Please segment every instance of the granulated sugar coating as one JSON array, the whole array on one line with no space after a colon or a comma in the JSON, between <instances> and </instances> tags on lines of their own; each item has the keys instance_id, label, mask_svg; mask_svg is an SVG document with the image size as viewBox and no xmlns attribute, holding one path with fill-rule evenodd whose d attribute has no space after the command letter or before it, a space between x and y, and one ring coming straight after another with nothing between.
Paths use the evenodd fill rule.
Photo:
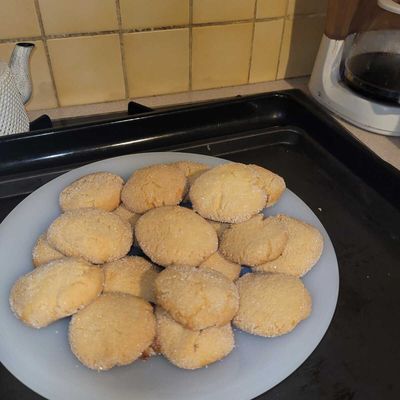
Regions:
<instances>
[{"instance_id":1,"label":"granulated sugar coating","mask_svg":"<svg viewBox=\"0 0 400 400\"><path fill-rule=\"evenodd\" d=\"M129 251L133 242L133 237L131 225L113 213L97 209L79 209L65 212L54 221L50 226L47 233L47 239L51 246L67 256L82 257L88 261L97 264L114 261L126 255Z\"/></svg>"},{"instance_id":2,"label":"granulated sugar coating","mask_svg":"<svg viewBox=\"0 0 400 400\"><path fill-rule=\"evenodd\" d=\"M300 279L296 277L282 274L249 273L240 278L237 282L238 291L239 289L240 302L239 310L233 321L235 326L246 332L260 336L271 337L283 335L293 330L299 322L307 318L311 312L312 301L310 295Z\"/></svg>"},{"instance_id":3,"label":"granulated sugar coating","mask_svg":"<svg viewBox=\"0 0 400 400\"><path fill-rule=\"evenodd\" d=\"M121 200L121 191L124 183L122 178L117 175L107 172L99 172L84 176L69 185L60 193L59 200L60 206L63 211L82 208L98 208L107 211L111 211L117 208Z\"/></svg>"},{"instance_id":4,"label":"granulated sugar coating","mask_svg":"<svg viewBox=\"0 0 400 400\"><path fill-rule=\"evenodd\" d=\"M215 221L224 222L237 223L247 220L252 216L260 212L264 207L267 201L267 195L261 187L260 188L258 175L254 170L245 164L235 163L229 163L215 167L210 170L205 172L195 180L190 190L189 195L194 210L205 218Z\"/></svg>"},{"instance_id":5,"label":"granulated sugar coating","mask_svg":"<svg viewBox=\"0 0 400 400\"><path fill-rule=\"evenodd\" d=\"M64 255L52 247L51 247L46 238L47 233L43 233L38 239L33 249L32 254L32 259L34 267L37 267L48 263L51 261L59 259L64 257Z\"/></svg>"},{"instance_id":6,"label":"granulated sugar coating","mask_svg":"<svg viewBox=\"0 0 400 400\"><path fill-rule=\"evenodd\" d=\"M10 302L11 308L18 318L28 325L35 328L42 328L59 319L71 315L81 308L92 302L102 292L104 279L103 271L100 267L94 266L80 259L70 258L63 258L42 266L19 278L14 285L10 294Z\"/></svg>"},{"instance_id":7,"label":"granulated sugar coating","mask_svg":"<svg viewBox=\"0 0 400 400\"><path fill-rule=\"evenodd\" d=\"M204 329L209 327L222 326L230 322L238 310L239 301L237 289L234 283L220 273L211 270L186 267L169 267L160 273L155 282L157 303L162 307L178 322L189 329L196 330Z\"/></svg>"},{"instance_id":8,"label":"granulated sugar coating","mask_svg":"<svg viewBox=\"0 0 400 400\"><path fill-rule=\"evenodd\" d=\"M276 216L278 220L285 224L288 232L288 241L286 246L283 251L281 256L272 261L259 265L255 269L256 271L275 272L288 274L300 277L306 274L318 261L323 251L323 238L320 232L316 228L311 225L294 218L281 214Z\"/></svg>"},{"instance_id":9,"label":"granulated sugar coating","mask_svg":"<svg viewBox=\"0 0 400 400\"><path fill-rule=\"evenodd\" d=\"M91 304L73 316L69 328L69 340L72 352L86 367L97 370L106 370L116 366L128 365L141 356L144 351L152 344L155 334L155 319L152 307L147 301L128 294L116 293L108 293L100 296Z\"/></svg>"},{"instance_id":10,"label":"granulated sugar coating","mask_svg":"<svg viewBox=\"0 0 400 400\"><path fill-rule=\"evenodd\" d=\"M158 306L156 310L157 330L157 340L161 352L170 362L178 367L186 369L196 369L206 366L227 356L234 349L234 337L230 323L220 327L213 327L201 330L195 331L185 328L177 322L164 310Z\"/></svg>"},{"instance_id":11,"label":"granulated sugar coating","mask_svg":"<svg viewBox=\"0 0 400 400\"><path fill-rule=\"evenodd\" d=\"M157 164L148 167L136 170L127 181L122 191L121 197L122 201L126 208L133 212L142 214L153 208L164 206L180 204L185 194L187 182L185 175L180 169L173 165Z\"/></svg>"},{"instance_id":12,"label":"granulated sugar coating","mask_svg":"<svg viewBox=\"0 0 400 400\"><path fill-rule=\"evenodd\" d=\"M162 266L167 267L172 265L197 266L217 250L218 246L218 239L214 230L207 221L193 211L184 207L174 206L156 208L143 215L138 221L135 228L135 235L140 246L143 251L153 262Z\"/></svg>"},{"instance_id":13,"label":"granulated sugar coating","mask_svg":"<svg viewBox=\"0 0 400 400\"><path fill-rule=\"evenodd\" d=\"M233 262L250 266L255 266L277 258L281 255L288 241L288 233L285 224L275 217L264 218L263 214L258 214L247 221L233 225L223 233L220 245L220 252L224 257Z\"/></svg>"}]
</instances>

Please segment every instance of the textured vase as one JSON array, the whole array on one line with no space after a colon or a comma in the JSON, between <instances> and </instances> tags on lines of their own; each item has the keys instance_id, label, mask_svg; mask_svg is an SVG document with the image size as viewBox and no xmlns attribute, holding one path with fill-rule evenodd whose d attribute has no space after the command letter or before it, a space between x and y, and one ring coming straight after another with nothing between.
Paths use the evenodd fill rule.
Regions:
<instances>
[{"instance_id":1,"label":"textured vase","mask_svg":"<svg viewBox=\"0 0 400 400\"><path fill-rule=\"evenodd\" d=\"M11 72L14 77L15 82L24 104L28 101L31 95L32 91L32 87L29 68L29 60L31 52L34 47L34 43L17 43L14 49L10 59L9 65Z\"/></svg>"},{"instance_id":2,"label":"textured vase","mask_svg":"<svg viewBox=\"0 0 400 400\"><path fill-rule=\"evenodd\" d=\"M29 132L29 120L23 103L22 98L10 69L7 64L0 62L0 135L6 135L14 133Z\"/></svg>"}]
</instances>

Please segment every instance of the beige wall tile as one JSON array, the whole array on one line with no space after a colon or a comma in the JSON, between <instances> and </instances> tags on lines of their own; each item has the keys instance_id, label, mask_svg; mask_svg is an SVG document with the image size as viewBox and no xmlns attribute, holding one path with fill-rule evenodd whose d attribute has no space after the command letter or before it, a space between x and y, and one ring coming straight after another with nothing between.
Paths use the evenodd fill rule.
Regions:
<instances>
[{"instance_id":1,"label":"beige wall tile","mask_svg":"<svg viewBox=\"0 0 400 400\"><path fill-rule=\"evenodd\" d=\"M79 0L39 0L39 3L45 31L46 34L57 34L70 33L91 32L113 30L118 29L118 25L116 13L116 5L115 0L87 0L83 1Z\"/></svg>"},{"instance_id":2,"label":"beige wall tile","mask_svg":"<svg viewBox=\"0 0 400 400\"><path fill-rule=\"evenodd\" d=\"M30 58L30 70L32 82L32 95L25 107L29 110L34 110L46 108L52 108L57 107L57 104L54 90L44 49L43 41L32 41L35 45ZM4 43L0 45L0 60L8 62L9 59L15 44L13 43Z\"/></svg>"},{"instance_id":3,"label":"beige wall tile","mask_svg":"<svg viewBox=\"0 0 400 400\"><path fill-rule=\"evenodd\" d=\"M250 83L275 80L277 72L278 62L283 30L284 20L281 19L262 22L256 22L255 28L250 76Z\"/></svg>"},{"instance_id":4,"label":"beige wall tile","mask_svg":"<svg viewBox=\"0 0 400 400\"><path fill-rule=\"evenodd\" d=\"M48 44L58 96L62 106L91 103L121 99L125 97L119 38L118 34L91 36L49 40Z\"/></svg>"},{"instance_id":5,"label":"beige wall tile","mask_svg":"<svg viewBox=\"0 0 400 400\"><path fill-rule=\"evenodd\" d=\"M129 91L129 97L145 96L185 91L189 89L189 29L174 29L168 30L125 34L123 38Z\"/></svg>"},{"instance_id":6,"label":"beige wall tile","mask_svg":"<svg viewBox=\"0 0 400 400\"><path fill-rule=\"evenodd\" d=\"M324 29L325 17L319 17L300 16L293 19L289 18L286 21L284 30L283 39L278 70L277 79L281 79L291 77L307 75L311 73L314 62L319 46Z\"/></svg>"},{"instance_id":7,"label":"beige wall tile","mask_svg":"<svg viewBox=\"0 0 400 400\"><path fill-rule=\"evenodd\" d=\"M250 19L253 18L255 4L255 0L228 0L230 1L222 0L193 0L193 23L202 23L224 21L230 21Z\"/></svg>"},{"instance_id":8,"label":"beige wall tile","mask_svg":"<svg viewBox=\"0 0 400 400\"><path fill-rule=\"evenodd\" d=\"M257 0L257 9L256 18L268 18L281 17L286 15L287 0Z\"/></svg>"},{"instance_id":9,"label":"beige wall tile","mask_svg":"<svg viewBox=\"0 0 400 400\"><path fill-rule=\"evenodd\" d=\"M135 29L184 25L189 23L189 0L120 0L122 24L123 29Z\"/></svg>"},{"instance_id":10,"label":"beige wall tile","mask_svg":"<svg viewBox=\"0 0 400 400\"><path fill-rule=\"evenodd\" d=\"M288 10L288 14L303 14L322 13L326 13L328 0L289 0Z\"/></svg>"},{"instance_id":11,"label":"beige wall tile","mask_svg":"<svg viewBox=\"0 0 400 400\"><path fill-rule=\"evenodd\" d=\"M0 39L17 38L36 36L40 36L40 30L33 0L0 0Z\"/></svg>"},{"instance_id":12,"label":"beige wall tile","mask_svg":"<svg viewBox=\"0 0 400 400\"><path fill-rule=\"evenodd\" d=\"M252 23L239 24L216 26L198 27L193 29L192 60L192 86L193 90L234 85L247 83L248 70L250 57L250 53L252 29Z\"/></svg>"}]
</instances>

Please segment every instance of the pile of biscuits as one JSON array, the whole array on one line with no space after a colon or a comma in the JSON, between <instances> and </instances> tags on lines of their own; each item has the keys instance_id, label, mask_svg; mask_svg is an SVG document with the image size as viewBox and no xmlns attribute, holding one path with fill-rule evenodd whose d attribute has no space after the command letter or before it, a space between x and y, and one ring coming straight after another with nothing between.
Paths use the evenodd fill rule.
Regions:
<instances>
[{"instance_id":1,"label":"pile of biscuits","mask_svg":"<svg viewBox=\"0 0 400 400\"><path fill-rule=\"evenodd\" d=\"M264 216L262 210L275 204L285 191L285 182L281 177L262 167L237 163L227 163L211 168L207 165L188 161L182 161L170 164L158 164L135 170L125 184L121 177L108 172L99 172L84 176L70 184L59 195L61 213L38 239L33 250L33 270L17 280L10 291L10 307L17 317L28 326L42 328L62 318L71 316L68 335L71 350L84 365L94 370L105 370L160 353L178 367L188 369L200 368L223 358L235 348L232 325L247 333L267 337L282 335L291 331L311 313L311 298L300 278L317 263L323 248L323 237L315 227L286 215ZM252 273L241 274L242 266L250 268Z\"/></svg>"}]
</instances>

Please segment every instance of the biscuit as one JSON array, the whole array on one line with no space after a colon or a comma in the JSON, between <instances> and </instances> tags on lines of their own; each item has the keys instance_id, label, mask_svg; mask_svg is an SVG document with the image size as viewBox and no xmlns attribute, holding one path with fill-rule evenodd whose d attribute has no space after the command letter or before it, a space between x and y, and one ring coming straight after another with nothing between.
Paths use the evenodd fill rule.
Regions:
<instances>
[{"instance_id":1,"label":"biscuit","mask_svg":"<svg viewBox=\"0 0 400 400\"><path fill-rule=\"evenodd\" d=\"M126 208L134 212L141 214L153 208L164 206L180 204L185 194L187 181L183 172L178 168L172 165L158 164L136 170L130 177L123 188L121 196L122 201Z\"/></svg>"},{"instance_id":2,"label":"biscuit","mask_svg":"<svg viewBox=\"0 0 400 400\"><path fill-rule=\"evenodd\" d=\"M319 230L311 225L294 218L283 215L276 216L281 222L285 224L288 232L288 241L286 246L283 251L281 256L272 261L259 265L255 269L256 271L284 273L300 277L304 275L318 262L323 250L323 238Z\"/></svg>"},{"instance_id":3,"label":"biscuit","mask_svg":"<svg viewBox=\"0 0 400 400\"><path fill-rule=\"evenodd\" d=\"M67 211L56 219L50 226L47 232L47 239L50 245L62 253L68 256L82 257L88 261L97 264L114 261L126 255L129 251L133 242L131 225L113 213L93 208L91 209L82 209Z\"/></svg>"},{"instance_id":4,"label":"biscuit","mask_svg":"<svg viewBox=\"0 0 400 400\"><path fill-rule=\"evenodd\" d=\"M285 334L293 330L299 323L310 315L312 306L311 298L307 290L300 279L293 276L282 274L248 273L240 278L237 282L237 286L239 291L240 303L239 310L234 319L233 324L240 329L251 334L268 337L272 337Z\"/></svg>"},{"instance_id":5,"label":"biscuit","mask_svg":"<svg viewBox=\"0 0 400 400\"><path fill-rule=\"evenodd\" d=\"M212 227L213 227L217 234L219 240L221 240L223 232L230 227L230 224L226 223L217 222L217 221L208 220L208 221Z\"/></svg>"},{"instance_id":6,"label":"biscuit","mask_svg":"<svg viewBox=\"0 0 400 400\"><path fill-rule=\"evenodd\" d=\"M82 208L98 208L107 211L111 211L117 208L120 203L121 193L124 181L120 176L107 172L99 172L84 176L75 181L68 186L60 193L59 200L60 208L64 211Z\"/></svg>"},{"instance_id":7,"label":"biscuit","mask_svg":"<svg viewBox=\"0 0 400 400\"><path fill-rule=\"evenodd\" d=\"M286 185L284 179L278 175L267 169L256 165L250 164L249 166L258 174L260 187L264 190L267 195L267 202L265 207L270 207L274 205L279 200L286 188Z\"/></svg>"},{"instance_id":8,"label":"biscuit","mask_svg":"<svg viewBox=\"0 0 400 400\"><path fill-rule=\"evenodd\" d=\"M200 368L220 360L228 355L234 349L234 337L230 323L220 327L213 327L198 331L191 330L184 327L172 319L165 310L158 307L156 311L157 327L157 340L159 344L161 353L173 364L179 368L190 369L195 369Z\"/></svg>"},{"instance_id":9,"label":"biscuit","mask_svg":"<svg viewBox=\"0 0 400 400\"><path fill-rule=\"evenodd\" d=\"M223 222L237 223L247 220L252 216L260 212L266 204L267 198L266 193L260 187L258 183L258 175L252 168L246 165L238 163L227 163L213 168L205 172L195 180L189 191L189 196L195 211L205 218L216 221Z\"/></svg>"},{"instance_id":10,"label":"biscuit","mask_svg":"<svg viewBox=\"0 0 400 400\"><path fill-rule=\"evenodd\" d=\"M140 218L141 214L135 213L129 210L122 204L120 206L113 211L113 213L117 215L123 219L124 220L130 223L133 229L134 229L135 226L138 219Z\"/></svg>"},{"instance_id":11,"label":"biscuit","mask_svg":"<svg viewBox=\"0 0 400 400\"><path fill-rule=\"evenodd\" d=\"M206 171L210 168L208 165L201 163L190 161L180 161L169 164L180 169L185 175L187 179L187 192L193 183L202 173ZM188 195L184 197L184 201L189 201Z\"/></svg>"},{"instance_id":12,"label":"biscuit","mask_svg":"<svg viewBox=\"0 0 400 400\"><path fill-rule=\"evenodd\" d=\"M107 370L115 366L127 365L138 359L141 355L152 343L155 335L155 319L152 307L148 302L142 299L128 294L118 293L107 293L102 295L85 308L72 317L69 327L69 339L71 350L81 363L94 370Z\"/></svg>"},{"instance_id":13,"label":"biscuit","mask_svg":"<svg viewBox=\"0 0 400 400\"><path fill-rule=\"evenodd\" d=\"M160 273L155 282L156 299L158 304L162 307L178 322L187 328L194 330L199 330L211 327L217 327L225 325L231 321L238 309L238 293L235 284L223 275L217 272L211 270L186 267L169 267Z\"/></svg>"},{"instance_id":14,"label":"biscuit","mask_svg":"<svg viewBox=\"0 0 400 400\"><path fill-rule=\"evenodd\" d=\"M111 292L118 292L130 294L144 299L151 302L155 303L154 286L154 282L158 274L158 268L143 258L138 256L127 256L116 261L108 263L103 266L105 276L104 287L104 293Z\"/></svg>"},{"instance_id":15,"label":"biscuit","mask_svg":"<svg viewBox=\"0 0 400 400\"><path fill-rule=\"evenodd\" d=\"M234 281L239 277L241 270L241 265L227 260L217 251L202 263L199 266L200 269L209 269L214 270L226 276L229 280Z\"/></svg>"},{"instance_id":16,"label":"biscuit","mask_svg":"<svg viewBox=\"0 0 400 400\"><path fill-rule=\"evenodd\" d=\"M62 258L42 266L19 278L13 286L10 293L10 305L12 310L19 319L27 325L36 328L42 328L57 320L73 314L80 309L93 301L101 292L103 288L104 276L101 268L90 264L81 259L69 258Z\"/></svg>"},{"instance_id":17,"label":"biscuit","mask_svg":"<svg viewBox=\"0 0 400 400\"><path fill-rule=\"evenodd\" d=\"M33 249L32 254L32 259L34 267L38 267L38 266L46 264L50 262L64 257L64 255L58 251L51 247L46 238L46 233L43 233L38 239Z\"/></svg>"},{"instance_id":18,"label":"biscuit","mask_svg":"<svg viewBox=\"0 0 400 400\"><path fill-rule=\"evenodd\" d=\"M264 219L263 214L258 214L247 221L233 225L223 233L219 251L224 257L233 262L250 266L255 266L277 258L281 255L288 241L288 233L285 224L276 217L269 217Z\"/></svg>"},{"instance_id":19,"label":"biscuit","mask_svg":"<svg viewBox=\"0 0 400 400\"><path fill-rule=\"evenodd\" d=\"M153 262L162 266L167 267L172 265L197 266L217 250L218 246L218 241L217 236L213 228L200 216L190 209L178 206L167 206L157 208L149 211L140 218L137 223L135 229L135 235L140 246L143 251Z\"/></svg>"}]
</instances>

